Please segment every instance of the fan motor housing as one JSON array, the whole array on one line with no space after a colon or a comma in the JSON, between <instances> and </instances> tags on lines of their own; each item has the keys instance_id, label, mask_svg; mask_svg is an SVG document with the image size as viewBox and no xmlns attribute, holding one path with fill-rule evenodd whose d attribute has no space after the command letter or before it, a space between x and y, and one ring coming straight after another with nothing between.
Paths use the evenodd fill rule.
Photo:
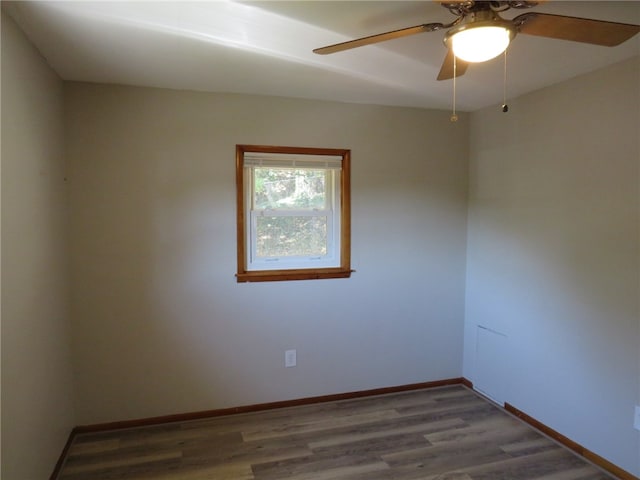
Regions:
<instances>
[{"instance_id":1,"label":"fan motor housing","mask_svg":"<svg viewBox=\"0 0 640 480\"><path fill-rule=\"evenodd\" d=\"M488 8L487 10L479 10L471 13L466 16L461 23L447 31L443 40L445 45L449 48L451 48L451 41L452 37L461 32L472 28L489 27L501 27L505 29L509 32L509 40L512 41L517 32L512 22L504 19Z\"/></svg>"}]
</instances>

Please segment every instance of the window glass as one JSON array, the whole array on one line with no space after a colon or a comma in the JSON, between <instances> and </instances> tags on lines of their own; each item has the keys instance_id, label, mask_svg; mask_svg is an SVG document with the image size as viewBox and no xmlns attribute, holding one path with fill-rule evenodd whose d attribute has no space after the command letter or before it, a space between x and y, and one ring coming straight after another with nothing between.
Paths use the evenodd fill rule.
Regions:
<instances>
[{"instance_id":1,"label":"window glass","mask_svg":"<svg viewBox=\"0 0 640 480\"><path fill-rule=\"evenodd\" d=\"M281 257L312 256L321 257L327 255L327 216L259 216L257 220L256 237L256 257L266 258Z\"/></svg>"},{"instance_id":2,"label":"window glass","mask_svg":"<svg viewBox=\"0 0 640 480\"><path fill-rule=\"evenodd\" d=\"M254 209L301 209L326 208L327 204L326 191L325 187L327 174L326 170L274 168L255 167L254 172Z\"/></svg>"}]
</instances>

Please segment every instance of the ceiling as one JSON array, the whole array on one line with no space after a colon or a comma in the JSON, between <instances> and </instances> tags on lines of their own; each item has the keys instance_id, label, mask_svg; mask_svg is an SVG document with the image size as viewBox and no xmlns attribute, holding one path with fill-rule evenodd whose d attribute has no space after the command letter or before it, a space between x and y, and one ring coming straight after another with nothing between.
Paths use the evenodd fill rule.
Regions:
<instances>
[{"instance_id":1,"label":"ceiling","mask_svg":"<svg viewBox=\"0 0 640 480\"><path fill-rule=\"evenodd\" d=\"M68 80L205 91L258 94L363 103L443 109L451 109L453 82L435 80L447 50L442 43L443 31L424 33L325 56L313 54L312 49L334 43L424 23L453 21L454 16L434 1L208 1L62 2L48 1L2 2L4 9L14 18L61 78ZM640 54L640 34L618 47L611 48L518 34L510 47L507 58L507 97L514 97ZM504 60L499 57L486 63L471 65L466 74L457 80L457 110L471 111L490 105L501 105L503 97ZM640 24L640 1L549 1L532 10L542 12L628 23ZM501 15L511 19L524 11L511 9Z\"/></svg>"}]
</instances>

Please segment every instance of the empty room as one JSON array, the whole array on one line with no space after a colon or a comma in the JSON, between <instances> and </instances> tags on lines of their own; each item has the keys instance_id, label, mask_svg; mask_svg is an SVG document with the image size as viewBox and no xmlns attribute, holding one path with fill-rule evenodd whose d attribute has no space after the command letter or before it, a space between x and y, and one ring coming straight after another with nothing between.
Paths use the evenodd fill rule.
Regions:
<instances>
[{"instance_id":1,"label":"empty room","mask_svg":"<svg viewBox=\"0 0 640 480\"><path fill-rule=\"evenodd\" d=\"M1 340L1 475L4 480L74 479L361 480L502 480L639 479L640 467L640 2L636 1L305 1L102 2L2 1L1 49L2 297ZM489 29L501 31L496 51L484 52L485 40L468 42L474 52L463 52L463 35Z\"/></svg>"}]
</instances>

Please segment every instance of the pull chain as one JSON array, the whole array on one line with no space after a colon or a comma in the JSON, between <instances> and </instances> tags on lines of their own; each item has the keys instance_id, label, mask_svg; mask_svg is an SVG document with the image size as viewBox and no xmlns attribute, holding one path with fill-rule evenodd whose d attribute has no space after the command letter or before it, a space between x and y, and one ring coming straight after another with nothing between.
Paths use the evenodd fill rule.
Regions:
<instances>
[{"instance_id":1,"label":"pull chain","mask_svg":"<svg viewBox=\"0 0 640 480\"><path fill-rule=\"evenodd\" d=\"M457 114L456 113L456 88L457 66L456 57L457 56L453 55L453 110L450 119L451 122L457 122L458 118Z\"/></svg>"},{"instance_id":2,"label":"pull chain","mask_svg":"<svg viewBox=\"0 0 640 480\"><path fill-rule=\"evenodd\" d=\"M504 63L503 86L503 98L502 111L503 113L507 113L509 109L508 105L507 104L507 49L505 49L504 54Z\"/></svg>"}]
</instances>

